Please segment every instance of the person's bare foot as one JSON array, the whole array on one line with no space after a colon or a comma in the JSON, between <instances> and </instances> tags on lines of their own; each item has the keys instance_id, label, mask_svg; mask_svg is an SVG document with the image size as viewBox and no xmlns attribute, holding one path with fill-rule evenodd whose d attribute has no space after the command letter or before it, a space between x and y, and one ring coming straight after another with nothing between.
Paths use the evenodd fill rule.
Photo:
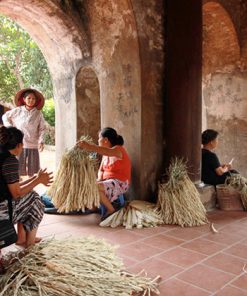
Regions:
<instances>
[{"instance_id":1,"label":"person's bare foot","mask_svg":"<svg viewBox=\"0 0 247 296\"><path fill-rule=\"evenodd\" d=\"M16 245L25 247L26 243L26 241L17 240L16 244L15 242ZM41 237L36 237L35 239L35 243L39 243L42 239Z\"/></svg>"}]
</instances>

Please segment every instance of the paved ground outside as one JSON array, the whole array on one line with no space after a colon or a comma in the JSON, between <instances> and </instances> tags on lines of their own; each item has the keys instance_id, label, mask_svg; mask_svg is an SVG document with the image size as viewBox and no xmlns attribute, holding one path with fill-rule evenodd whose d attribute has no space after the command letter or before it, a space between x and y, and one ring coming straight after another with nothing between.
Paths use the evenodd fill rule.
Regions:
<instances>
[{"instance_id":1,"label":"paved ground outside","mask_svg":"<svg viewBox=\"0 0 247 296\"><path fill-rule=\"evenodd\" d=\"M44 150L40 153L40 164L42 169L47 168L48 173L49 172L54 172L54 174L56 169L55 162L55 147L53 146L45 146ZM44 194L47 189L48 188L43 185L39 185L34 189L40 194Z\"/></svg>"}]
</instances>

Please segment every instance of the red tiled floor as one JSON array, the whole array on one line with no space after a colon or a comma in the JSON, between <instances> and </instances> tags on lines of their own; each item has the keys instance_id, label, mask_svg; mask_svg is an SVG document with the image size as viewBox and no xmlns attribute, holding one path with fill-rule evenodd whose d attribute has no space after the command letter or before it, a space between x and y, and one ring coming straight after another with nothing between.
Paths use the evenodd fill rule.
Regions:
<instances>
[{"instance_id":1,"label":"red tiled floor","mask_svg":"<svg viewBox=\"0 0 247 296\"><path fill-rule=\"evenodd\" d=\"M98 226L100 219L99 215L94 214L85 216L51 215L45 214L37 234L46 237L54 236L59 239L70 236L74 237L93 236L107 240L110 244L119 245L119 249L116 249L118 256L122 258L127 270L138 272L144 269L150 277L162 276L160 287L160 296L242 296L247 296L247 275L243 271L243 266L247 261L247 212L225 212L217 210L208 214L209 221L214 223L219 232L213 235L208 225L189 228L181 228L175 225L167 225L154 228L126 230L122 227L116 228L102 228ZM17 247L13 245L3 250L4 253ZM47 189L41 186L37 190L42 193ZM52 166L52 160L50 156L48 164Z\"/></svg>"},{"instance_id":2,"label":"red tiled floor","mask_svg":"<svg viewBox=\"0 0 247 296\"><path fill-rule=\"evenodd\" d=\"M224 288L214 295L217 296L247 296L247 292L245 292L245 291L235 287L229 286L228 286Z\"/></svg>"},{"instance_id":3,"label":"red tiled floor","mask_svg":"<svg viewBox=\"0 0 247 296\"><path fill-rule=\"evenodd\" d=\"M164 250L171 249L169 248L175 247L179 245L184 242L184 241L161 234L157 235L154 236L150 237L149 237L143 240L144 243L151 246L159 248L161 248Z\"/></svg>"},{"instance_id":4,"label":"red tiled floor","mask_svg":"<svg viewBox=\"0 0 247 296\"><path fill-rule=\"evenodd\" d=\"M171 296L175 295L180 296L205 296L210 295L210 292L206 291L203 290L190 284L180 281L182 280L175 279L171 279L160 285L160 295L164 295Z\"/></svg>"},{"instance_id":5,"label":"red tiled floor","mask_svg":"<svg viewBox=\"0 0 247 296\"><path fill-rule=\"evenodd\" d=\"M189 228L183 228L179 227L179 228L174 229L166 232L166 235L172 236L177 238L180 239L185 240L189 240L200 237L202 235L201 231L197 230L197 227Z\"/></svg>"},{"instance_id":6,"label":"red tiled floor","mask_svg":"<svg viewBox=\"0 0 247 296\"><path fill-rule=\"evenodd\" d=\"M232 285L247 291L247 273L244 273L244 274L234 281L233 280Z\"/></svg>"},{"instance_id":7,"label":"red tiled floor","mask_svg":"<svg viewBox=\"0 0 247 296\"><path fill-rule=\"evenodd\" d=\"M182 247L207 255L211 255L225 248L225 246L214 242L203 239L198 239L191 241L182 245Z\"/></svg>"},{"instance_id":8,"label":"red tiled floor","mask_svg":"<svg viewBox=\"0 0 247 296\"><path fill-rule=\"evenodd\" d=\"M158 259L164 260L182 267L185 268L187 268L197 263L206 258L207 258L207 256L196 252L191 251L187 249L179 247L176 248L171 250L163 253L157 256Z\"/></svg>"},{"instance_id":9,"label":"red tiled floor","mask_svg":"<svg viewBox=\"0 0 247 296\"><path fill-rule=\"evenodd\" d=\"M181 228L177 226L168 226L146 229L140 229L126 230L122 227L118 228L103 228L98 226L100 219L99 215L95 214L81 216L76 215L72 216L64 215L49 215L45 214L42 222L40 226L38 234L45 237L52 236L59 238L71 236L76 237L88 236L92 235L99 238L104 238L111 244L119 245L117 253L123 260L127 270L138 272L143 269L147 272L148 276L153 277L160 275L162 276L161 284L160 288L161 296L206 295L225 295L220 293L236 293L231 296L238 295L239 291L245 295L245 276L238 278L242 268L241 264L247 259L247 238L237 231L232 231L238 225L243 230L246 224L247 219L243 218L243 212L238 218L234 213L234 219L227 213L227 225L220 223L219 233L213 234L210 231L209 225L191 228ZM221 213L219 217L225 217ZM227 232L227 226L231 231ZM13 245L10 249L15 249ZM182 290L184 294L180 294ZM232 222L229 222L230 217Z\"/></svg>"},{"instance_id":10,"label":"red tiled floor","mask_svg":"<svg viewBox=\"0 0 247 296\"><path fill-rule=\"evenodd\" d=\"M139 243L135 243L129 244L126 246L120 248L118 252L118 253L135 259L139 261L141 261L148 258L163 252L164 251L160 248L153 247L143 243L144 242L137 242Z\"/></svg>"},{"instance_id":11,"label":"red tiled floor","mask_svg":"<svg viewBox=\"0 0 247 296\"><path fill-rule=\"evenodd\" d=\"M233 279L234 276L218 270L205 266L201 265L197 265L179 275L178 278L184 281L204 289L212 292L216 292L219 289L224 285L226 285L229 281Z\"/></svg>"},{"instance_id":12,"label":"red tiled floor","mask_svg":"<svg viewBox=\"0 0 247 296\"><path fill-rule=\"evenodd\" d=\"M238 235L234 233L231 234L223 232L219 230L220 231L216 234L217 233L211 233L204 236L201 238L205 239L218 243L227 245L228 246L235 243L235 242L240 240L244 237L242 235Z\"/></svg>"},{"instance_id":13,"label":"red tiled floor","mask_svg":"<svg viewBox=\"0 0 247 296\"><path fill-rule=\"evenodd\" d=\"M239 243L241 244L237 244L231 247L224 251L225 252L229 254L231 254L242 258L247 259L247 245L243 244Z\"/></svg>"},{"instance_id":14,"label":"red tiled floor","mask_svg":"<svg viewBox=\"0 0 247 296\"><path fill-rule=\"evenodd\" d=\"M128 271L137 273L143 270L145 270L148 274L148 276L152 277L156 277L157 275L161 276L161 282L169 278L182 271L182 269L174 265L155 258L151 258L128 268L127 267Z\"/></svg>"},{"instance_id":15,"label":"red tiled floor","mask_svg":"<svg viewBox=\"0 0 247 296\"><path fill-rule=\"evenodd\" d=\"M203 262L205 263L204 264L209 266L214 267L223 271L237 275L239 275L241 274L243 270L242 270L245 263L245 260L240 258L238 258L229 254L221 253L219 253Z\"/></svg>"}]
</instances>

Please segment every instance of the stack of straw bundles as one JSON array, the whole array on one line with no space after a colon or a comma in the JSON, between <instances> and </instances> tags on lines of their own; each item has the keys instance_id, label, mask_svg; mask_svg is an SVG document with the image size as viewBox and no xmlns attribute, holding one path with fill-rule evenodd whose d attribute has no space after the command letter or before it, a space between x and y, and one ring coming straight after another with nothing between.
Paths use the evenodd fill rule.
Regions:
<instances>
[{"instance_id":1,"label":"stack of straw bundles","mask_svg":"<svg viewBox=\"0 0 247 296\"><path fill-rule=\"evenodd\" d=\"M171 163L167 171L167 181L159 183L158 200L157 205L163 218L164 224L176 224L182 226L197 226L206 224L208 221L206 215L206 211L200 199L200 196L198 191L193 183L190 179L187 173L186 165L181 159L175 158L171 160Z\"/></svg>"},{"instance_id":2,"label":"stack of straw bundles","mask_svg":"<svg viewBox=\"0 0 247 296\"><path fill-rule=\"evenodd\" d=\"M53 183L48 191L48 195L50 195L55 206L59 212L81 211L79 210L85 211L86 208L91 209L94 207L99 207L100 203L99 193L96 181L97 162L94 158L90 157L90 153L87 151L77 147L73 147L63 155ZM89 137L81 137L81 139L92 143Z\"/></svg>"},{"instance_id":3,"label":"stack of straw bundles","mask_svg":"<svg viewBox=\"0 0 247 296\"><path fill-rule=\"evenodd\" d=\"M122 262L115 254L115 247L100 240L92 238L72 239L67 239L61 241L57 240L44 241L31 247L23 258L17 260L8 267L6 274L0 278L0 296L11 296L15 295L22 296L73 296L86 296L90 295L99 296L108 296L151 295L152 292L159 294L157 281L160 277L153 279L148 278L143 274L134 275L123 271L124 267Z\"/></svg>"},{"instance_id":4,"label":"stack of straw bundles","mask_svg":"<svg viewBox=\"0 0 247 296\"><path fill-rule=\"evenodd\" d=\"M132 200L126 207L111 215L99 224L102 226L109 226L113 228L119 226L123 226L127 229L148 227L155 227L158 225L163 223L161 216L158 211L158 210L154 204L145 201L137 200Z\"/></svg>"}]
</instances>

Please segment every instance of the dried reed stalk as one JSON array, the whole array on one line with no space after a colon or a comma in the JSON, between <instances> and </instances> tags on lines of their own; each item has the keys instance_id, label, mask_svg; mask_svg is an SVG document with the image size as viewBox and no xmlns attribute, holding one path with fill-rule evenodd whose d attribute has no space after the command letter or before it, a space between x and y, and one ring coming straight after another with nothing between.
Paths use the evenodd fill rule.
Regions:
<instances>
[{"instance_id":1,"label":"dried reed stalk","mask_svg":"<svg viewBox=\"0 0 247 296\"><path fill-rule=\"evenodd\" d=\"M206 215L206 211L200 199L199 193L195 186L188 176L186 165L182 159L175 158L171 160L171 163L167 171L167 181L159 184L157 205L160 210L163 220L165 224L175 224L179 225L183 227L190 226L197 226L206 224L208 221Z\"/></svg>"},{"instance_id":2,"label":"dried reed stalk","mask_svg":"<svg viewBox=\"0 0 247 296\"><path fill-rule=\"evenodd\" d=\"M108 296L151 295L151 291L160 294L157 288L159 276L152 280L141 274L134 275L123 271L124 266L121 260L115 255L115 247L101 240L90 238L83 238L81 239L67 239L60 241L56 240L44 241L30 248L25 256L20 259L9 266L5 275L0 278L0 296L73 296Z\"/></svg>"},{"instance_id":3,"label":"dried reed stalk","mask_svg":"<svg viewBox=\"0 0 247 296\"><path fill-rule=\"evenodd\" d=\"M137 200L133 200L124 208L113 214L101 222L99 226L109 226L113 228L120 226L125 226L126 229L131 229L135 227L137 228L150 227L155 227L163 223L162 218L155 204L150 203L145 201Z\"/></svg>"},{"instance_id":4,"label":"dried reed stalk","mask_svg":"<svg viewBox=\"0 0 247 296\"><path fill-rule=\"evenodd\" d=\"M232 187L239 192L244 209L247 210L247 179L242 176L239 174L231 174L231 176L228 176L225 181L225 184Z\"/></svg>"},{"instance_id":5,"label":"dried reed stalk","mask_svg":"<svg viewBox=\"0 0 247 296\"><path fill-rule=\"evenodd\" d=\"M48 195L50 195L55 206L58 210L58 212L80 211L79 210L85 211L86 208L91 209L94 207L99 207L100 203L99 193L96 180L97 161L90 156L90 153L77 147L73 147L63 155L53 183L48 191ZM90 142L92 141L87 137L81 137L81 139Z\"/></svg>"}]
</instances>

